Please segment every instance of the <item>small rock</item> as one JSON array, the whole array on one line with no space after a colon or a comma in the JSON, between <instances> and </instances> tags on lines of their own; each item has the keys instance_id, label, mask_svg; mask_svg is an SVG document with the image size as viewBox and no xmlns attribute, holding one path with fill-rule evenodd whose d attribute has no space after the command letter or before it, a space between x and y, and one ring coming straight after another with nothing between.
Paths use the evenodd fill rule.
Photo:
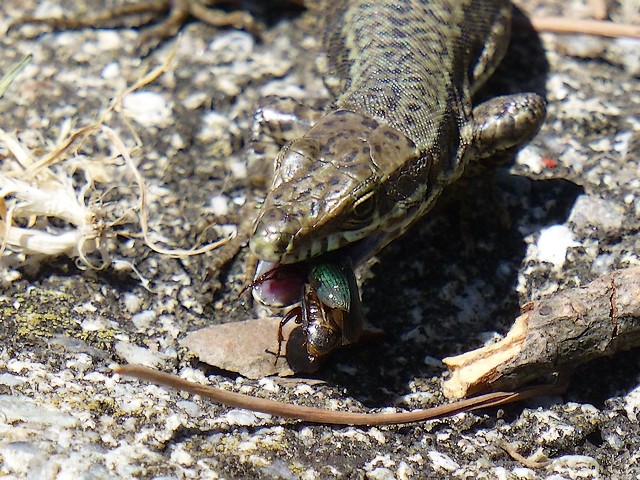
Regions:
<instances>
[{"instance_id":1,"label":"small rock","mask_svg":"<svg viewBox=\"0 0 640 480\"><path fill-rule=\"evenodd\" d=\"M599 198L586 195L580 195L577 199L572 210L569 221L574 224L578 232L588 235L598 234L610 236L619 233L622 227L624 218L624 210L619 203Z\"/></svg>"},{"instance_id":2,"label":"small rock","mask_svg":"<svg viewBox=\"0 0 640 480\"><path fill-rule=\"evenodd\" d=\"M319 362L310 362L304 344L302 328L291 322L284 326L282 332L284 338L281 358L276 364L274 355L277 350L277 334L281 318L271 317L217 325L192 332L181 341L181 345L193 352L201 361L225 370L236 372L248 378L254 379L270 375L289 376L297 372L313 372L317 370Z\"/></svg>"}]
</instances>

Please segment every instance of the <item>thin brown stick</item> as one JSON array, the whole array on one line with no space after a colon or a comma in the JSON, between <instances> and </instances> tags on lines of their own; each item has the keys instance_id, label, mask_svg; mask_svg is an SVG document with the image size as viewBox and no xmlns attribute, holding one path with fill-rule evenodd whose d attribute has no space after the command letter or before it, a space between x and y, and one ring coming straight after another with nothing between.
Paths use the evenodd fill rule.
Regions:
<instances>
[{"instance_id":1,"label":"thin brown stick","mask_svg":"<svg viewBox=\"0 0 640 480\"><path fill-rule=\"evenodd\" d=\"M615 38L625 37L634 38L640 38L640 26L629 24L622 24L609 21L597 20L575 19L563 17L535 17L530 17L526 20L518 18L514 18L514 25L521 27L527 27L527 22L537 31L564 34L583 34L601 36Z\"/></svg>"},{"instance_id":2,"label":"thin brown stick","mask_svg":"<svg viewBox=\"0 0 640 480\"><path fill-rule=\"evenodd\" d=\"M397 413L365 413L343 412L311 407L299 406L276 401L249 396L187 381L176 376L138 365L127 365L116 368L115 373L132 377L204 397L224 405L307 422L340 425L365 425L369 426L411 423L451 416L457 413L498 406L542 395L556 395L564 392L564 387L548 386L533 387L516 392L495 392L428 409Z\"/></svg>"}]
</instances>

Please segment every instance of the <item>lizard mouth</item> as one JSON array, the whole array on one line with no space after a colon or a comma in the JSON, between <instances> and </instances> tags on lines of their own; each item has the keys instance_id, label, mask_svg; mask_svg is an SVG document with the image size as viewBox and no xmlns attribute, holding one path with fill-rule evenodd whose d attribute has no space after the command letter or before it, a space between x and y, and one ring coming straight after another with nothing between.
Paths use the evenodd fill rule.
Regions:
<instances>
[{"instance_id":1,"label":"lizard mouth","mask_svg":"<svg viewBox=\"0 0 640 480\"><path fill-rule=\"evenodd\" d=\"M387 235L383 232L380 232L341 248L300 262L285 264L260 260L256 269L253 282L251 286L254 298L265 306L277 308L289 306L301 301L305 284L308 283L308 277L310 265L342 259L348 257L355 268L362 264L377 252L379 245L384 244L384 240Z\"/></svg>"}]
</instances>

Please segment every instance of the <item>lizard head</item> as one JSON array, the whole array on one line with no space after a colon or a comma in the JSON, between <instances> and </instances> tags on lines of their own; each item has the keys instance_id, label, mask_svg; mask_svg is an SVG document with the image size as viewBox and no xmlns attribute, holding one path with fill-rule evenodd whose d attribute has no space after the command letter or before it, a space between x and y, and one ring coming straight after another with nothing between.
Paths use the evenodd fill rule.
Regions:
<instances>
[{"instance_id":1,"label":"lizard head","mask_svg":"<svg viewBox=\"0 0 640 480\"><path fill-rule=\"evenodd\" d=\"M336 110L326 115L301 138L285 146L277 158L273 184L257 220L250 242L251 251L261 260L277 263L295 263L345 247L350 248L357 244L367 252L351 255L355 262L373 254L392 239L399 229L403 229L409 210L416 205L424 194L421 184L412 172L404 170L415 163L420 154L414 143L403 134L379 121L348 110Z\"/></svg>"}]
</instances>

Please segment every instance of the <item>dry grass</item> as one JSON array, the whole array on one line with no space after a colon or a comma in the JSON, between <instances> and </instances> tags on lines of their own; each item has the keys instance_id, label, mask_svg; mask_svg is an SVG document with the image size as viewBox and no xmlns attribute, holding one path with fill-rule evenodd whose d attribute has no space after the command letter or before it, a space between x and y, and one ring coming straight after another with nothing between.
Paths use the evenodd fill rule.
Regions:
<instances>
[{"instance_id":1,"label":"dry grass","mask_svg":"<svg viewBox=\"0 0 640 480\"><path fill-rule=\"evenodd\" d=\"M17 135L0 129L0 149L4 148L7 154L0 164L0 283L6 284L20 277L20 271L29 266L36 266L48 257L66 255L75 260L81 268L104 269L116 261L130 265L135 273L135 268L130 260L113 258L117 237L142 237L147 246L160 254L174 256L196 255L216 248L232 238L236 232L211 244L191 249L177 249L161 245L150 238L147 189L135 159L141 150L141 142L132 125L119 113L122 100L126 95L153 82L169 68L173 59L173 53L164 64L139 80L131 87L117 96L92 125L76 129L72 128L73 121L69 120L62 125L59 138L45 155L36 156L20 142ZM106 122L118 114L127 126L126 138L109 127ZM105 154L82 154L87 143L107 146ZM19 64L1 82L7 86L18 74Z\"/></svg>"}]
</instances>

